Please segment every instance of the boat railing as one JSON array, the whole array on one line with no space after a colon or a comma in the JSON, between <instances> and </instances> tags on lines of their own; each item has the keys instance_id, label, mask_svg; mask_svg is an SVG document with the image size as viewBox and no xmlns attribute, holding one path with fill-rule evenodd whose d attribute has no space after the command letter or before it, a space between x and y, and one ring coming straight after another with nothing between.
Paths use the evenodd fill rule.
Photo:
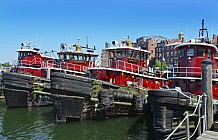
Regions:
<instances>
[{"instance_id":1,"label":"boat railing","mask_svg":"<svg viewBox=\"0 0 218 140\"><path fill-rule=\"evenodd\" d=\"M167 74L167 78L182 77L197 77L201 78L202 76L201 67L168 67L167 69L166 67ZM214 78L218 77L218 73L217 69L213 69L212 72L212 78Z\"/></svg>"},{"instance_id":2,"label":"boat railing","mask_svg":"<svg viewBox=\"0 0 218 140\"><path fill-rule=\"evenodd\" d=\"M151 76L153 76L157 77L155 70L155 69L150 67L146 67L140 66L136 64L134 64L120 60L112 60L110 59L106 61L105 60L104 64L100 63L100 61L95 61L95 67L102 68L109 68L122 70L135 73L140 74ZM160 77L161 77L161 75L157 76Z\"/></svg>"},{"instance_id":3,"label":"boat railing","mask_svg":"<svg viewBox=\"0 0 218 140\"><path fill-rule=\"evenodd\" d=\"M42 59L40 58L35 58L32 60L18 60L17 63L18 66L30 66L28 67L35 65L41 65L42 61Z\"/></svg>"},{"instance_id":4,"label":"boat railing","mask_svg":"<svg viewBox=\"0 0 218 140\"><path fill-rule=\"evenodd\" d=\"M76 64L69 63L65 62L61 62L59 68L69 70L81 72L86 72L87 70L88 69L84 66Z\"/></svg>"},{"instance_id":5,"label":"boat railing","mask_svg":"<svg viewBox=\"0 0 218 140\"><path fill-rule=\"evenodd\" d=\"M53 68L57 67L57 63L56 65L54 60L44 60L46 61L42 61L41 66L42 67L46 67L47 68L52 67Z\"/></svg>"}]
</instances>

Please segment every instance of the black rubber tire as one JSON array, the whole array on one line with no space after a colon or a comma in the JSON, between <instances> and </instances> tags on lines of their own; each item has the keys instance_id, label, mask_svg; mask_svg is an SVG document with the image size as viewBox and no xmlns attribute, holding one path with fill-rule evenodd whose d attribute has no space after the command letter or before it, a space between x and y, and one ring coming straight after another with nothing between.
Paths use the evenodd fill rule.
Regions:
<instances>
[{"instance_id":1,"label":"black rubber tire","mask_svg":"<svg viewBox=\"0 0 218 140\"><path fill-rule=\"evenodd\" d=\"M109 89L110 88L116 89L120 88L120 86L112 84L113 83L103 81L102 84L102 85L105 89Z\"/></svg>"},{"instance_id":2,"label":"black rubber tire","mask_svg":"<svg viewBox=\"0 0 218 140\"><path fill-rule=\"evenodd\" d=\"M177 105L181 105L185 106L189 105L190 101L189 99L176 98L168 97L162 97L158 96L160 97L156 96L158 97L152 96L148 96L148 102L152 104L162 104Z\"/></svg>"},{"instance_id":3,"label":"black rubber tire","mask_svg":"<svg viewBox=\"0 0 218 140\"><path fill-rule=\"evenodd\" d=\"M25 79L24 79L17 77L8 76L4 76L3 79L3 81L7 80L16 81L21 81L27 83L33 83L33 81Z\"/></svg>"},{"instance_id":4,"label":"black rubber tire","mask_svg":"<svg viewBox=\"0 0 218 140\"><path fill-rule=\"evenodd\" d=\"M52 84L53 82L58 83L65 83L81 86L86 87L90 87L93 85L91 83L83 82L85 81L80 81L69 79L62 78L56 77L52 77L51 80Z\"/></svg>"},{"instance_id":5,"label":"black rubber tire","mask_svg":"<svg viewBox=\"0 0 218 140\"><path fill-rule=\"evenodd\" d=\"M91 96L91 90L84 90L76 88L72 88L60 87L52 87L52 93L55 94L55 93L58 94L66 95L79 96Z\"/></svg>"},{"instance_id":6,"label":"black rubber tire","mask_svg":"<svg viewBox=\"0 0 218 140\"><path fill-rule=\"evenodd\" d=\"M133 99L133 94L130 92L126 91L114 90L113 94L114 92L114 100L117 101L131 102Z\"/></svg>"},{"instance_id":7,"label":"black rubber tire","mask_svg":"<svg viewBox=\"0 0 218 140\"><path fill-rule=\"evenodd\" d=\"M154 96L167 97L180 98L187 99L187 97L186 97L178 92L179 91L173 90L163 89L160 89L156 90L149 90L148 92L148 96ZM187 94L185 95L189 96L192 94L190 93L185 92L184 94Z\"/></svg>"},{"instance_id":8,"label":"black rubber tire","mask_svg":"<svg viewBox=\"0 0 218 140\"><path fill-rule=\"evenodd\" d=\"M3 79L5 77L14 77L27 80L30 81L32 81L33 77L33 76L23 74L10 72L4 72L2 75Z\"/></svg>"},{"instance_id":9,"label":"black rubber tire","mask_svg":"<svg viewBox=\"0 0 218 140\"><path fill-rule=\"evenodd\" d=\"M58 72L54 72L53 74L52 72L51 79L52 77L56 77L63 78L73 80L80 81L88 83L92 83L92 82L94 79L84 77L76 76L68 74Z\"/></svg>"},{"instance_id":10,"label":"black rubber tire","mask_svg":"<svg viewBox=\"0 0 218 140\"><path fill-rule=\"evenodd\" d=\"M78 89L86 91L91 91L91 87L87 87L82 85L67 83L63 82L65 83L56 82L52 82L51 84L51 88L58 89L59 87L71 89L71 88L74 89Z\"/></svg>"},{"instance_id":11,"label":"black rubber tire","mask_svg":"<svg viewBox=\"0 0 218 140\"><path fill-rule=\"evenodd\" d=\"M8 81L4 81L3 84L4 86L9 88L12 87L19 89L32 89L32 86L31 85L18 82L14 81L12 82Z\"/></svg>"}]
</instances>

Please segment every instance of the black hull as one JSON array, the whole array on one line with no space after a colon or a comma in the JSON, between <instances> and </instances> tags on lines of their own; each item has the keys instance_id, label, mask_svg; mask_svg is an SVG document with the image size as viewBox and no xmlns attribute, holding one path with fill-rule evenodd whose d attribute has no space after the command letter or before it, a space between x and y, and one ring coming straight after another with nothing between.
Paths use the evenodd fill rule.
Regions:
<instances>
[{"instance_id":1,"label":"black hull","mask_svg":"<svg viewBox=\"0 0 218 140\"><path fill-rule=\"evenodd\" d=\"M68 118L75 119L80 119L82 116L82 112L84 104L85 98L83 97L74 96L58 95L54 95L53 98L54 107L56 114L56 121L59 122L66 122L67 117Z\"/></svg>"},{"instance_id":2,"label":"black hull","mask_svg":"<svg viewBox=\"0 0 218 140\"><path fill-rule=\"evenodd\" d=\"M9 107L27 107L27 101L29 92L25 90L11 89L6 88L3 90L5 97L6 105Z\"/></svg>"},{"instance_id":3,"label":"black hull","mask_svg":"<svg viewBox=\"0 0 218 140\"><path fill-rule=\"evenodd\" d=\"M121 116L142 114L144 98L146 97L141 95L143 94L138 93L138 88L135 92L119 89L120 87L112 84L97 80L93 79L76 76L66 74L62 73L53 73L51 77L51 83L52 95L54 104L54 108L57 122L65 122L69 119L79 120L84 119L105 119L113 117Z\"/></svg>"},{"instance_id":4,"label":"black hull","mask_svg":"<svg viewBox=\"0 0 218 140\"><path fill-rule=\"evenodd\" d=\"M37 77L34 77L30 75L26 75L17 73L7 72L8 73L3 73L2 77L3 85L3 92L5 97L6 105L9 107L32 107L47 106L51 106L52 104L50 97L46 95L44 95L42 94L46 92L39 92L42 91L49 91L50 87L50 82L49 80ZM34 91L40 91L36 93L38 94L34 94Z\"/></svg>"}]
</instances>

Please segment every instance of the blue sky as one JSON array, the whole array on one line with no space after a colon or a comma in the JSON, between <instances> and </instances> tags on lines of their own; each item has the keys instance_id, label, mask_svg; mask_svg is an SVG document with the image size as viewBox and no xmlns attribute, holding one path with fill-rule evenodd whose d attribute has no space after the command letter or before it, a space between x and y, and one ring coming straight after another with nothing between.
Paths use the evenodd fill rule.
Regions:
<instances>
[{"instance_id":1,"label":"blue sky","mask_svg":"<svg viewBox=\"0 0 218 140\"><path fill-rule=\"evenodd\" d=\"M118 40L123 36L130 36L131 40L135 41L136 38L147 35L160 35L169 39L176 38L179 32L183 31L185 35L185 39L189 39L198 36L198 30L201 26L201 21L204 17L206 26L208 28L210 37L214 34L218 34L218 0L149 0L151 1L145 0L0 0L0 64L7 61L11 62L17 59L17 55L16 50L20 48L20 42L31 41L39 46L42 51L57 50L58 52L61 43L77 43L77 38L81 38L80 44L85 45L87 35L89 38L89 46L96 46L97 50L97 53L101 53L101 49L103 48L106 41Z\"/></svg>"}]
</instances>

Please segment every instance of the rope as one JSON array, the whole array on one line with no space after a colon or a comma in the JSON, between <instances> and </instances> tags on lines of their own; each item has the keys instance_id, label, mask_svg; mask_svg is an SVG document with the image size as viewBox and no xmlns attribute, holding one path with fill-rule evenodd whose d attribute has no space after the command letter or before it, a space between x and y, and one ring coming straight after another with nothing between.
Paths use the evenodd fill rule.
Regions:
<instances>
[{"instance_id":1,"label":"rope","mask_svg":"<svg viewBox=\"0 0 218 140\"><path fill-rule=\"evenodd\" d=\"M186 115L185 117L180 123L174 130L165 140L168 140L175 132L182 124L187 118L187 117L192 116L196 113L197 109L200 104L200 99L201 101L202 96L200 96L196 107L194 111L191 115ZM194 132L190 138L196 133L197 127L198 129L200 122L200 118L198 121L198 124ZM176 90L179 92L177 89ZM186 94L186 96L187 96L187 95ZM189 96L188 95L188 97L189 97Z\"/></svg>"},{"instance_id":2,"label":"rope","mask_svg":"<svg viewBox=\"0 0 218 140\"><path fill-rule=\"evenodd\" d=\"M174 89L170 89L168 90L174 91L175 90L179 92L181 94L189 99L196 101L197 101L197 100L188 96L181 91L181 89L179 89L178 87Z\"/></svg>"},{"instance_id":3,"label":"rope","mask_svg":"<svg viewBox=\"0 0 218 140\"><path fill-rule=\"evenodd\" d=\"M174 130L165 140L168 140L175 132L182 124L187 118L188 116L187 114L185 117L180 123Z\"/></svg>"},{"instance_id":4,"label":"rope","mask_svg":"<svg viewBox=\"0 0 218 140\"><path fill-rule=\"evenodd\" d=\"M204 117L199 117L197 126L196 127L194 131L190 137L189 138L189 139L193 137L197 130L199 126L201 118L202 118ZM193 114L192 114L188 116L193 116L195 113L198 107L199 106L200 108L199 104L200 106L200 100L202 97L201 95L198 101L198 103ZM200 115L200 114L199 113L199 115Z\"/></svg>"}]
</instances>

